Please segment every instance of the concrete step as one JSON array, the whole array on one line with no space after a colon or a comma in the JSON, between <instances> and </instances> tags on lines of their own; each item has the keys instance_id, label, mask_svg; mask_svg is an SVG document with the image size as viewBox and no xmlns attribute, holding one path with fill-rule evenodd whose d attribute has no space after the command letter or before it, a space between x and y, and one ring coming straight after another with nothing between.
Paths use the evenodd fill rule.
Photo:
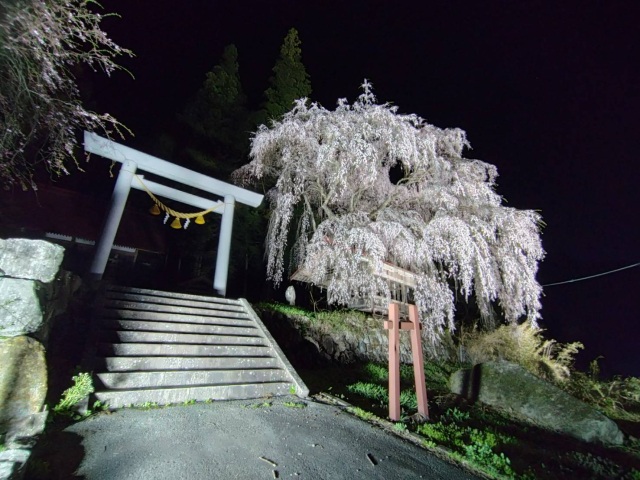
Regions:
<instances>
[{"instance_id":1,"label":"concrete step","mask_svg":"<svg viewBox=\"0 0 640 480\"><path fill-rule=\"evenodd\" d=\"M152 356L143 356L139 357L102 357L96 359L96 369L111 372L136 371L204 370L225 369L256 369L279 368L280 364L277 358L269 356L263 357L251 357L247 356L239 357L200 357L196 356L190 357L184 357L168 356L164 357Z\"/></svg>"},{"instance_id":2,"label":"concrete step","mask_svg":"<svg viewBox=\"0 0 640 480\"><path fill-rule=\"evenodd\" d=\"M218 335L229 335L252 336L260 335L260 331L255 326L251 327L192 323L184 323L169 321L150 321L138 320L112 319L103 319L101 326L106 329L115 330L131 330L183 333Z\"/></svg>"},{"instance_id":3,"label":"concrete step","mask_svg":"<svg viewBox=\"0 0 640 480\"><path fill-rule=\"evenodd\" d=\"M263 336L249 336L227 335L214 335L185 333L142 331L104 331L102 337L103 341L112 343L167 344L168 349L174 344L218 345L253 345L268 346Z\"/></svg>"},{"instance_id":4,"label":"concrete step","mask_svg":"<svg viewBox=\"0 0 640 480\"><path fill-rule=\"evenodd\" d=\"M248 318L248 315L243 311L237 311L219 310L212 308L201 308L185 306L178 306L162 304L142 303L120 300L106 300L104 304L105 311L110 308L131 310L161 312L171 314L188 314L212 317L239 318Z\"/></svg>"},{"instance_id":5,"label":"concrete step","mask_svg":"<svg viewBox=\"0 0 640 480\"><path fill-rule=\"evenodd\" d=\"M199 301L209 301L223 304L234 305L238 305L241 303L236 299L231 299L220 297L192 294L188 294L155 290L130 287L125 287L113 285L106 290L106 297L115 296L122 293L149 295L160 297L168 297L174 299L179 299Z\"/></svg>"},{"instance_id":6,"label":"concrete step","mask_svg":"<svg viewBox=\"0 0 640 480\"><path fill-rule=\"evenodd\" d=\"M235 304L222 303L218 302L213 298L209 301L177 298L157 296L119 292L117 295L108 295L106 298L106 304L116 301L124 301L140 303L160 304L208 309L229 311L244 312L242 306Z\"/></svg>"},{"instance_id":7,"label":"concrete step","mask_svg":"<svg viewBox=\"0 0 640 480\"><path fill-rule=\"evenodd\" d=\"M186 323L211 324L244 327L251 327L255 326L255 322L246 315L242 317L209 316L172 313L168 314L164 312L131 310L123 309L102 309L97 313L97 317L105 319L120 319L137 320L160 321L166 321Z\"/></svg>"},{"instance_id":8,"label":"concrete step","mask_svg":"<svg viewBox=\"0 0 640 480\"><path fill-rule=\"evenodd\" d=\"M284 370L278 369L248 370L197 370L162 372L122 372L100 373L96 375L105 389L116 390L124 390L158 388L207 386L241 384L251 383L288 382L289 378ZM102 390L99 386L95 387Z\"/></svg>"},{"instance_id":9,"label":"concrete step","mask_svg":"<svg viewBox=\"0 0 640 480\"><path fill-rule=\"evenodd\" d=\"M194 356L199 357L206 356L229 357L259 357L272 356L272 349L268 346L209 345L179 344L166 345L162 344L135 343L102 343L98 345L98 353L104 356L132 356L136 357L145 356L164 356L168 357L183 356Z\"/></svg>"},{"instance_id":10,"label":"concrete step","mask_svg":"<svg viewBox=\"0 0 640 480\"><path fill-rule=\"evenodd\" d=\"M162 405L181 403L194 400L198 401L215 400L245 399L287 395L292 384L287 382L277 382L275 383L249 384L214 386L203 386L182 388L105 391L101 391L94 393L97 399L108 404L111 408L119 408L134 405L140 405L150 401Z\"/></svg>"},{"instance_id":11,"label":"concrete step","mask_svg":"<svg viewBox=\"0 0 640 480\"><path fill-rule=\"evenodd\" d=\"M164 404L191 401L238 399L289 394L292 385L304 397L308 391L260 320L246 300L232 300L210 296L186 294L134 288L110 287L95 312L99 338L95 360L97 399L108 403L114 408L150 402Z\"/></svg>"}]
</instances>

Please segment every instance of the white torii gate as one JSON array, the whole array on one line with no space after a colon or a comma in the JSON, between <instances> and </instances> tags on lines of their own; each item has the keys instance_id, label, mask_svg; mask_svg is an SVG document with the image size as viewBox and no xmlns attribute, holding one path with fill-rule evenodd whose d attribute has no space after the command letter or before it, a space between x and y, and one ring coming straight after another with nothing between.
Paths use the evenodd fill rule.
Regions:
<instances>
[{"instance_id":1,"label":"white torii gate","mask_svg":"<svg viewBox=\"0 0 640 480\"><path fill-rule=\"evenodd\" d=\"M167 198L205 210L224 204L224 208L218 208L214 211L222 215L213 287L221 295L226 295L226 289L234 210L236 201L252 207L259 207L264 196L204 175L114 142L90 132L84 131L84 145L85 151L122 163L111 198L110 207L100 238L96 245L96 249L90 271L90 277L99 281L104 273L123 212L131 188L141 189L145 188L134 177L138 169L152 173L199 189L223 197L225 202L215 201L190 194L145 179L144 185L155 195Z\"/></svg>"}]
</instances>

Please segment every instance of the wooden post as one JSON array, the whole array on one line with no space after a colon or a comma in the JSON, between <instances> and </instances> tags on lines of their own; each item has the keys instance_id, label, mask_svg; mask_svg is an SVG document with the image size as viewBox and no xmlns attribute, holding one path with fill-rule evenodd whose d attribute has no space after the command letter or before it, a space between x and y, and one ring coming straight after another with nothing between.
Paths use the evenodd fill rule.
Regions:
<instances>
[{"instance_id":1,"label":"wooden post","mask_svg":"<svg viewBox=\"0 0 640 480\"><path fill-rule=\"evenodd\" d=\"M389 320L385 326L389 331L389 418L393 421L399 421L401 416L400 403L400 373L399 350L399 337L400 325L399 306L395 303L389 303Z\"/></svg>"},{"instance_id":2,"label":"wooden post","mask_svg":"<svg viewBox=\"0 0 640 480\"><path fill-rule=\"evenodd\" d=\"M411 342L416 393L418 408L418 413L427 419L429 418L428 407L428 403L424 370L424 360L422 348L421 331L417 307L416 305L409 305L409 318L413 326L410 333L411 337Z\"/></svg>"}]
</instances>

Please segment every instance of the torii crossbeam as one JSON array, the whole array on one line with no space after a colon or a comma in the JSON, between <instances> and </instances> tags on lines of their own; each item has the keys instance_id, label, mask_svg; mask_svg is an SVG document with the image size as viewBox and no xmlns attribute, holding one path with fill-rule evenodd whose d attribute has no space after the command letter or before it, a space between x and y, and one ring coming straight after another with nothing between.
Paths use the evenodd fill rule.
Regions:
<instances>
[{"instance_id":1,"label":"torii crossbeam","mask_svg":"<svg viewBox=\"0 0 640 480\"><path fill-rule=\"evenodd\" d=\"M263 200L263 195L232 185L122 145L92 133L84 131L84 146L86 152L95 154L122 163L111 198L110 207L100 238L97 243L93 261L90 270L90 276L94 279L102 279L131 187L142 188L134 177L138 170L146 171L224 198L224 208L215 209L222 217L213 286L220 295L226 295L226 289L235 201L257 208ZM219 206L222 202L196 196L153 182L145 181L146 187L155 195L168 198L203 209Z\"/></svg>"}]
</instances>

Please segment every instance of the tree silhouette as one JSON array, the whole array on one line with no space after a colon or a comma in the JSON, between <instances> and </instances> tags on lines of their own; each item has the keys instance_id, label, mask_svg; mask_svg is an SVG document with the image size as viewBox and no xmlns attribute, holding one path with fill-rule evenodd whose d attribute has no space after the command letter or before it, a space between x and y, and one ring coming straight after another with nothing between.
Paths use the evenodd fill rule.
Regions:
<instances>
[{"instance_id":1,"label":"tree silhouette","mask_svg":"<svg viewBox=\"0 0 640 480\"><path fill-rule=\"evenodd\" d=\"M309 76L302 61L301 43L296 28L291 28L284 40L280 50L280 55L273 68L273 75L270 79L270 86L265 92L266 101L264 105L264 112L267 117L262 119L263 123L270 119L279 119L292 108L294 103L297 99L310 96L312 90Z\"/></svg>"},{"instance_id":2,"label":"tree silhouette","mask_svg":"<svg viewBox=\"0 0 640 480\"><path fill-rule=\"evenodd\" d=\"M246 96L243 91L239 74L238 53L235 45L228 45L224 50L219 64L206 74L205 81L193 100L187 106L181 118L190 128L188 155L198 165L219 177L226 178L230 172L239 166L248 152L250 130L249 115Z\"/></svg>"},{"instance_id":3,"label":"tree silhouette","mask_svg":"<svg viewBox=\"0 0 640 480\"><path fill-rule=\"evenodd\" d=\"M39 0L16 0L3 2L0 8L0 181L6 186L18 184L24 188L35 187L32 177L35 166L42 162L53 175L69 174L68 165L72 162L79 166L73 155L77 145L76 134L78 130L98 131L104 135L109 136L123 126L110 114L99 114L87 109L82 105L79 92L72 69L82 65L110 74L119 67L113 60L120 55L133 55L130 51L119 47L99 28L102 16L90 10L89 6L97 3L90 0L45 1Z\"/></svg>"}]
</instances>

